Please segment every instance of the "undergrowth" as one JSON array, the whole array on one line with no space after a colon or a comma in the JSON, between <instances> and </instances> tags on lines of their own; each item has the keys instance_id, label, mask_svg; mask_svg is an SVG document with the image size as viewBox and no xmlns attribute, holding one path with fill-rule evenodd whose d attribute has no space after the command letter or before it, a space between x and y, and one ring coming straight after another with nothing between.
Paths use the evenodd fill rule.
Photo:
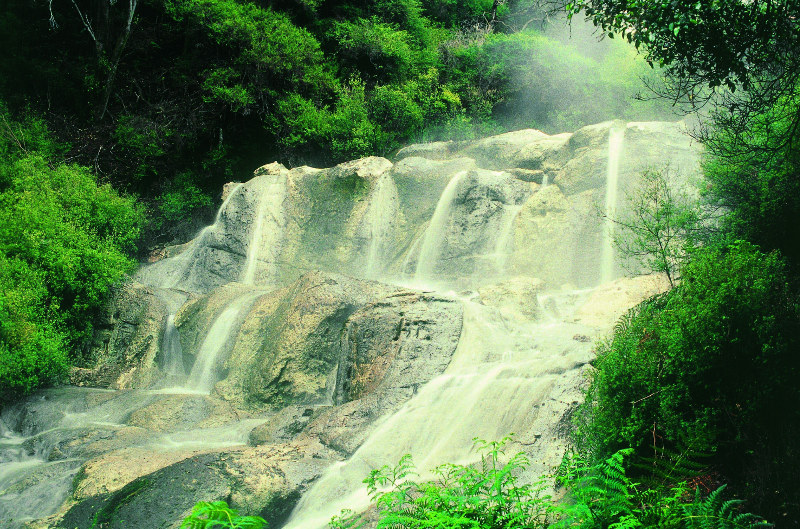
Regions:
<instances>
[{"instance_id":1,"label":"undergrowth","mask_svg":"<svg viewBox=\"0 0 800 529\"><path fill-rule=\"evenodd\" d=\"M589 465L576 455L567 454L556 475L543 478L533 484L522 483L520 477L530 463L522 452L506 457L504 449L509 438L497 442L476 441L476 447L481 453L481 460L475 465L446 464L433 469L431 479L420 481L410 455L404 456L395 467L385 466L372 472L364 481L377 510L377 522L368 515L344 511L330 522L331 529L354 529L372 527L379 529L622 529L649 528L672 529L751 529L772 527L754 515L741 511L741 500L724 498L724 485L706 495L683 482L663 487L647 487L633 481L627 474L627 458L632 454L632 449L621 450L597 464ZM561 498L556 499L547 492L554 489Z\"/></svg>"}]
</instances>

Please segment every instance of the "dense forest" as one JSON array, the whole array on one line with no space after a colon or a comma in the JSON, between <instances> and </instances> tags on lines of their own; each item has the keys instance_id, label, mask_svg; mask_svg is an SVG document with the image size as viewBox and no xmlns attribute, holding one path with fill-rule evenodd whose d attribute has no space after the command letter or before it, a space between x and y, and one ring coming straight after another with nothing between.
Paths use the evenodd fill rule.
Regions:
<instances>
[{"instance_id":1,"label":"dense forest","mask_svg":"<svg viewBox=\"0 0 800 529\"><path fill-rule=\"evenodd\" d=\"M795 231L800 222L800 4L795 0L716 1L584 0L557 5L525 0L418 1L84 0L8 0L0 25L0 245L0 404L65 379L69 366L88 364L84 348L107 293L153 248L185 241L211 218L224 182L242 179L264 161L321 166L368 155L389 156L405 143L463 139L523 128L560 132L608 119L674 119L676 107L694 113L706 155L700 200L687 204L651 177L652 188L640 190L640 217L621 220L620 250L645 256L645 265L668 275L674 288L632 309L600 344L583 404L574 413L573 454L566 456L560 477L574 503L557 513L512 477L525 462L516 458L498 471L502 444L488 444L483 475L467 467L453 467L439 482L403 482L410 463L374 472L367 480L382 509L381 527L586 527L757 527L761 516L779 528L800 525L798 434L800 430L800 238ZM205 516L237 518L222 505L198 504L195 522ZM334 526L356 527L360 519L343 516ZM598 31L583 39L585 19Z\"/></svg>"}]
</instances>

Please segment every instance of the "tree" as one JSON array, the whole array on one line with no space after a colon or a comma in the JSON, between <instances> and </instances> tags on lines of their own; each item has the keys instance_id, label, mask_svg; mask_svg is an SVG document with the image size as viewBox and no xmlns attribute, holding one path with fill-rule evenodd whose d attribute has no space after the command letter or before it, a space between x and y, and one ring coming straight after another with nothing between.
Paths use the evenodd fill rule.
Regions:
<instances>
[{"instance_id":1,"label":"tree","mask_svg":"<svg viewBox=\"0 0 800 529\"><path fill-rule=\"evenodd\" d=\"M691 451L709 456L707 462L729 479L735 490L746 493L753 503L764 502L757 509L772 519L788 511L787 521L796 520L800 509L796 475L800 465L795 448L800 426L800 394L795 385L800 370L800 316L785 264L776 252L765 254L749 243L741 241L730 246L702 248L683 269L681 281L675 288L636 307L618 323L611 338L599 344L585 399L578 412L577 446L599 459L630 445L641 457L658 458L661 454Z\"/></svg>"},{"instance_id":2,"label":"tree","mask_svg":"<svg viewBox=\"0 0 800 529\"><path fill-rule=\"evenodd\" d=\"M132 31L138 4L138 0L129 0L121 3L125 6L121 9L117 6L116 0L89 0L83 7L75 0L70 0L75 9L81 24L93 43L96 53L98 67L104 79L101 85L100 96L96 103L94 114L95 119L99 121L103 119L106 113L121 59ZM59 23L53 11L53 0L48 0L48 6L50 17L49 22L52 28L58 27Z\"/></svg>"},{"instance_id":3,"label":"tree","mask_svg":"<svg viewBox=\"0 0 800 529\"><path fill-rule=\"evenodd\" d=\"M786 116L790 118L791 123L779 144L793 143L800 132L800 101L795 92L800 80L800 0L756 0L749 2L734 0L681 0L677 2L665 0L567 0L566 8L570 16L582 12L609 36L620 35L640 49L651 63L664 66L670 81L662 94L699 110L707 102L712 102L711 123L728 134L728 141L721 143L715 141L711 127L701 134L710 148L723 154L731 152L746 152L752 149L747 132L754 117L782 100Z\"/></svg>"},{"instance_id":4,"label":"tree","mask_svg":"<svg viewBox=\"0 0 800 529\"><path fill-rule=\"evenodd\" d=\"M673 189L666 177L667 169L661 170L648 169L642 173L639 185L627 195L626 213L611 220L623 229L615 231L614 242L621 255L635 261L628 266L634 271L646 270L665 274L670 286L674 287L679 276L681 267L687 263L690 251L698 246L702 223L702 214L696 200L692 201L686 193Z\"/></svg>"},{"instance_id":5,"label":"tree","mask_svg":"<svg viewBox=\"0 0 800 529\"><path fill-rule=\"evenodd\" d=\"M63 147L53 142L40 120L12 121L0 106L0 255L0 401L23 395L40 386L53 383L63 378L70 363L81 364L81 347L92 334L93 322L111 286L122 278L134 265L131 259L143 220L142 212L133 199L121 196L108 185L99 185L87 168L48 162Z\"/></svg>"}]
</instances>

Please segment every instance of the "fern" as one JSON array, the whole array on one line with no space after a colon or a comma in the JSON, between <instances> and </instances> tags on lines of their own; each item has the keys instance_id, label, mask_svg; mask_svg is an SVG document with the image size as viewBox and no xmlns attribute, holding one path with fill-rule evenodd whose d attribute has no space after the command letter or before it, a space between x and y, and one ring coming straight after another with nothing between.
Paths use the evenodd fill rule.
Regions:
<instances>
[{"instance_id":1,"label":"fern","mask_svg":"<svg viewBox=\"0 0 800 529\"><path fill-rule=\"evenodd\" d=\"M488 442L476 439L475 446L483 454L479 462L473 466L446 464L433 469L434 479L419 483L410 479L416 475L410 456L403 457L395 468L386 466L372 472L365 482L379 510L377 529L501 529L546 527L548 517L554 508L543 494L544 483L520 485L517 475L528 466L528 459L521 452L506 459L504 448L509 438L500 441ZM332 520L331 527L338 529L355 529L364 526L363 519L347 511Z\"/></svg>"},{"instance_id":2,"label":"fern","mask_svg":"<svg viewBox=\"0 0 800 529\"><path fill-rule=\"evenodd\" d=\"M744 513L740 511L742 500L734 499L724 500L723 491L727 486L723 485L708 495L705 499L701 498L699 489L696 493L694 502L683 506L683 517L686 529L753 529L768 528L772 526L750 513Z\"/></svg>"},{"instance_id":3,"label":"fern","mask_svg":"<svg viewBox=\"0 0 800 529\"><path fill-rule=\"evenodd\" d=\"M210 529L214 528L227 529L262 529L266 527L266 522L263 518L256 516L239 516L236 510L229 508L228 504L224 501L206 502L200 501L193 507L192 512L188 517L184 519L181 525L181 529Z\"/></svg>"},{"instance_id":4,"label":"fern","mask_svg":"<svg viewBox=\"0 0 800 529\"><path fill-rule=\"evenodd\" d=\"M698 476L707 472L708 462L712 457L711 453L698 451L691 448L685 448L674 450L663 446L656 448L653 457L641 459L632 463L631 467L639 470L663 484L673 484L689 480L696 480Z\"/></svg>"}]
</instances>

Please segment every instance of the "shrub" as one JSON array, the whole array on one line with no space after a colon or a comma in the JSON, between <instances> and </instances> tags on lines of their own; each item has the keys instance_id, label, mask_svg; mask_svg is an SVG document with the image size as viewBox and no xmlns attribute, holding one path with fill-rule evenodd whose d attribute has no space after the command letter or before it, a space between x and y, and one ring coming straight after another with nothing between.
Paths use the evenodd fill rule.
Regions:
<instances>
[{"instance_id":1,"label":"shrub","mask_svg":"<svg viewBox=\"0 0 800 529\"><path fill-rule=\"evenodd\" d=\"M495 529L517 527L543 527L553 508L544 492L545 486L543 482L534 485L522 484L518 476L529 464L523 453L518 453L503 462L506 439L498 442L487 442L475 439L476 447L483 452L480 462L474 466L448 464L442 465L433 470L434 480L418 482L411 479L416 473L410 456L405 455L395 467L385 466L372 472L365 482L379 512L379 520L376 528L407 528ZM361 527L363 521L360 515L346 512L332 520L331 527L337 529Z\"/></svg>"},{"instance_id":2,"label":"shrub","mask_svg":"<svg viewBox=\"0 0 800 529\"><path fill-rule=\"evenodd\" d=\"M795 386L800 365L797 349L800 338L800 323L796 302L789 287L784 264L776 253L765 254L749 243L740 242L724 248L709 248L697 253L684 270L681 283L672 291L643 303L619 322L611 338L600 344L585 401L578 411L579 427L576 442L582 451L600 459L626 446L633 446L637 454L657 456L661 450L687 449L714 454L710 464L720 467L737 488L747 487L757 498L767 493L766 483L772 482L770 492L783 487L788 498L795 486L789 476L799 467L793 448L794 436L800 429L800 397Z\"/></svg>"},{"instance_id":3,"label":"shrub","mask_svg":"<svg viewBox=\"0 0 800 529\"><path fill-rule=\"evenodd\" d=\"M42 156L52 156L61 148L48 139L46 130L38 121L12 122L2 115L8 130L0 144L8 156L0 162L0 345L0 399L13 399L43 385L59 382L66 373L69 362L81 363L81 347L92 332L92 323L111 285L120 280L135 263L127 256L135 251L143 214L133 199L119 196L109 185L98 185L88 169L77 166L51 164ZM42 154L34 152L34 148L42 148Z\"/></svg>"},{"instance_id":4,"label":"shrub","mask_svg":"<svg viewBox=\"0 0 800 529\"><path fill-rule=\"evenodd\" d=\"M503 463L506 439L499 442L476 441L476 446L483 452L480 462L471 466L446 464L434 469L434 480L416 482L412 478L416 475L410 456L404 456L396 466L375 470L364 480L378 511L377 529L387 528L396 529L611 529L653 528L672 529L754 529L768 526L751 514L741 512L739 500L723 500L724 486L704 497L699 492L693 493L683 484L664 489L651 489L634 482L626 473L625 459L633 453L631 449L621 450L591 466L572 454L566 455L556 477L557 483L566 489L566 496L557 502L543 493L554 476L546 476L533 485L522 485L518 477L529 464L523 453L518 453ZM365 516L346 511L331 520L331 529L349 529L366 527Z\"/></svg>"}]
</instances>

